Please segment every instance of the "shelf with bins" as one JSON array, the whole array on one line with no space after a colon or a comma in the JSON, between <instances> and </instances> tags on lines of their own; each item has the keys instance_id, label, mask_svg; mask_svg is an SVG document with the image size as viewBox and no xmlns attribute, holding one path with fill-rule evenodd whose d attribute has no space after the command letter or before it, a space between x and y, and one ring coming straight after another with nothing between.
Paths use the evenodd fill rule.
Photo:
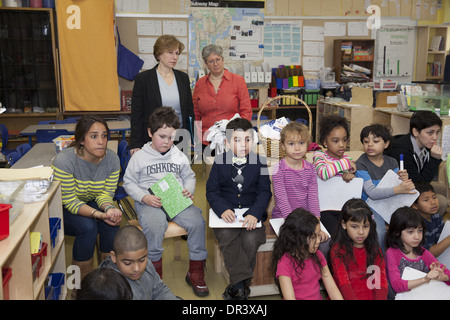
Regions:
<instances>
[{"instance_id":1,"label":"shelf with bins","mask_svg":"<svg viewBox=\"0 0 450 320\"><path fill-rule=\"evenodd\" d=\"M53 9L47 8L14 8L0 7L0 53L1 57L0 62L0 101L9 113L28 113L37 112L56 113L60 112L59 101L59 76L56 55L56 44Z\"/></svg>"},{"instance_id":2,"label":"shelf with bins","mask_svg":"<svg viewBox=\"0 0 450 320\"><path fill-rule=\"evenodd\" d=\"M0 268L11 269L12 275L8 283L9 299L14 300L26 300L45 299L45 284L47 277L50 273L61 273L65 274L66 270L64 236L60 182L52 182L48 190L47 200L25 204L22 211L13 222L10 227L10 236L0 242ZM33 267L31 253L30 236L31 232L41 232L43 243L47 244L47 250L43 265L39 270L39 276L37 276L37 269L33 271ZM50 218L60 218L60 228L57 233L56 237L52 238L50 227ZM66 287L62 285L61 292L61 297L64 298L67 293ZM0 290L0 300L4 299L3 294L3 290Z\"/></svg>"},{"instance_id":3,"label":"shelf with bins","mask_svg":"<svg viewBox=\"0 0 450 320\"><path fill-rule=\"evenodd\" d=\"M417 81L438 80L436 81L443 80L446 56L450 48L449 34L450 28L445 25L433 25L429 26L417 26L417 43L416 66L415 80Z\"/></svg>"},{"instance_id":4,"label":"shelf with bins","mask_svg":"<svg viewBox=\"0 0 450 320\"><path fill-rule=\"evenodd\" d=\"M334 39L333 56L333 64L335 71L336 82L340 83L355 82L365 82L372 81L374 68L374 60L375 40L371 39L348 39ZM350 66L352 63L370 71L370 74L365 75L368 77L342 76L342 73L344 65Z\"/></svg>"},{"instance_id":5,"label":"shelf with bins","mask_svg":"<svg viewBox=\"0 0 450 320\"><path fill-rule=\"evenodd\" d=\"M363 151L363 147L360 141L360 131L366 126L372 124L373 120L373 108L366 106L337 103L323 99L317 102L316 123L316 142L319 143L320 121L324 116L333 115L339 115L347 119L349 126L349 140L348 147L350 151L356 151L360 150Z\"/></svg>"}]
</instances>

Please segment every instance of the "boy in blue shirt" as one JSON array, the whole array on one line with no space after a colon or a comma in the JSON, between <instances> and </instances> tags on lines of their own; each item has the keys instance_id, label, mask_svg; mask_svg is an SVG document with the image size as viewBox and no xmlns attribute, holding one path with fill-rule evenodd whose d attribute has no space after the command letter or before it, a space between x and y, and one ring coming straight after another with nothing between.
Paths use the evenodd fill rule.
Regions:
<instances>
[{"instance_id":1,"label":"boy in blue shirt","mask_svg":"<svg viewBox=\"0 0 450 320\"><path fill-rule=\"evenodd\" d=\"M425 240L423 247L431 252L436 257L442 254L450 245L450 236L448 236L438 243L441 234L444 226L444 222L441 215L438 213L439 209L439 201L433 186L429 183L419 182L414 185L416 189L420 194L412 206L412 208L416 209L424 219L426 228L424 236Z\"/></svg>"},{"instance_id":2,"label":"boy in blue shirt","mask_svg":"<svg viewBox=\"0 0 450 320\"><path fill-rule=\"evenodd\" d=\"M369 197L374 200L379 200L389 198L399 194L415 193L414 189L414 185L408 177L406 170L399 170L397 161L393 158L384 154L384 152L389 146L391 139L391 134L386 126L379 124L373 124L363 128L360 134L360 140L364 148L364 152L356 162L357 170L354 176L363 178L364 182L363 186L362 199L366 201ZM396 187L386 188L376 188L388 170L392 170L399 175L399 179L403 182ZM384 218L378 213L372 209L377 226L377 232L380 246L383 252L385 251L385 244L386 224Z\"/></svg>"},{"instance_id":3,"label":"boy in blue shirt","mask_svg":"<svg viewBox=\"0 0 450 320\"><path fill-rule=\"evenodd\" d=\"M244 215L241 228L215 228L214 233L219 243L230 279L230 284L223 294L224 299L231 300L240 300L247 299L256 261L256 253L260 245L265 243L265 227L256 228L256 224L267 219L267 207L272 196L270 179L267 170L265 160L251 151L253 144L253 127L250 121L242 118L238 118L229 122L226 128L226 144L229 150L222 154L216 156L206 186L206 197L212 209L218 217L229 223L235 222L236 216L234 210L238 208L248 208Z\"/></svg>"}]
</instances>

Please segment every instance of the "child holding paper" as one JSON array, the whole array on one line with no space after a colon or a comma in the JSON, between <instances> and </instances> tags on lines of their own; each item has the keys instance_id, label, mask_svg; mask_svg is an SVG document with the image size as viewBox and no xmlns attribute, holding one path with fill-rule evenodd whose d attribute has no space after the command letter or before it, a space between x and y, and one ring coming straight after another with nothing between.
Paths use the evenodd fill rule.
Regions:
<instances>
[{"instance_id":1,"label":"child holding paper","mask_svg":"<svg viewBox=\"0 0 450 320\"><path fill-rule=\"evenodd\" d=\"M219 243L230 279L230 285L224 290L223 297L227 300L246 300L250 292L250 285L256 261L256 253L260 245L266 243L265 227L257 228L256 226L259 221L264 222L267 218L266 210L272 196L270 180L265 159L250 151L253 145L253 126L249 120L241 118L236 118L228 123L226 130L226 144L229 150L222 154L216 156L206 186L206 197L212 209L217 216L228 223L233 223L236 218L234 210L238 208L249 208L244 214L241 228L213 228L215 235Z\"/></svg>"},{"instance_id":2,"label":"child holding paper","mask_svg":"<svg viewBox=\"0 0 450 320\"><path fill-rule=\"evenodd\" d=\"M393 158L382 154L389 146L391 138L388 128L380 124L374 124L364 127L360 134L360 140L363 145L364 152L356 162L357 168L356 177L363 178L364 182L363 187L362 199L366 200L369 198L376 200L385 199L400 194L410 194L415 193L413 182L409 179L406 170L399 170L397 161ZM392 170L397 173L402 183L397 186L390 188L377 188L377 186L388 170ZM386 225L384 218L378 213L372 209L374 213L374 218L376 222L377 231L379 242L383 252L385 243Z\"/></svg>"},{"instance_id":3,"label":"child holding paper","mask_svg":"<svg viewBox=\"0 0 450 320\"><path fill-rule=\"evenodd\" d=\"M352 180L356 171L356 165L350 157L345 154L347 147L349 132L347 119L338 115L330 115L322 118L320 122L319 143L327 150L322 150L316 151L313 155L313 161L318 177L325 181L335 176L341 176L344 181L348 182ZM333 234L338 222L339 211L325 211L321 213L321 220L325 228L332 234Z\"/></svg>"},{"instance_id":4,"label":"child holding paper","mask_svg":"<svg viewBox=\"0 0 450 320\"><path fill-rule=\"evenodd\" d=\"M134 199L139 221L148 242L148 251L149 257L158 273L162 277L162 260L164 235L168 226L166 215L161 208L162 204L159 198L149 193L148 188L170 173L174 174L179 183L184 187L183 196L193 199L196 180L195 175L190 166L189 158L172 143L177 130L180 126L180 121L173 109L169 107L162 107L155 110L150 117L148 133L152 140L144 145L142 149L136 152L130 160L124 178L123 189ZM185 229L188 233L187 245L189 250L189 270L186 276L186 282L193 287L194 293L198 296L205 296L210 293L204 281L204 265L207 255L205 244L205 223L200 209L193 205L190 205L171 220Z\"/></svg>"},{"instance_id":5,"label":"child holding paper","mask_svg":"<svg viewBox=\"0 0 450 320\"><path fill-rule=\"evenodd\" d=\"M417 210L424 220L426 228L424 248L430 251L435 257L439 257L450 245L450 235L445 238L440 242L438 242L444 227L444 222L441 215L438 213L439 207L439 201L432 185L424 182L419 182L415 184L416 189L420 194L412 206L412 208Z\"/></svg>"},{"instance_id":6,"label":"child holding paper","mask_svg":"<svg viewBox=\"0 0 450 320\"><path fill-rule=\"evenodd\" d=\"M330 258L331 270L336 283L345 300L386 300L388 291L384 258L379 245L376 230L376 224L372 217L372 212L363 199L351 199L346 202L342 209L340 219L336 235L331 242ZM375 283L367 281L372 277L372 271Z\"/></svg>"},{"instance_id":7,"label":"child holding paper","mask_svg":"<svg viewBox=\"0 0 450 320\"><path fill-rule=\"evenodd\" d=\"M427 250L423 248L424 238L423 233L425 229L425 223L423 219L417 211L410 207L403 207L396 210L391 217L390 224L386 238L386 263L388 278L393 290L397 293L408 291L423 284L428 283L432 280L443 281L450 286L450 271L445 266L441 265L435 257ZM401 278L404 271L405 267L410 267L426 273L425 277L414 280L404 280Z\"/></svg>"},{"instance_id":8,"label":"child holding paper","mask_svg":"<svg viewBox=\"0 0 450 320\"><path fill-rule=\"evenodd\" d=\"M274 245L272 255L272 267L275 277L278 279L282 295L285 300L322 300L319 281L322 280L330 299L335 300L342 300L342 296L329 270L325 257L318 249L320 242L320 225L316 217L309 212L301 208L298 208L288 215L280 230L279 235Z\"/></svg>"}]
</instances>

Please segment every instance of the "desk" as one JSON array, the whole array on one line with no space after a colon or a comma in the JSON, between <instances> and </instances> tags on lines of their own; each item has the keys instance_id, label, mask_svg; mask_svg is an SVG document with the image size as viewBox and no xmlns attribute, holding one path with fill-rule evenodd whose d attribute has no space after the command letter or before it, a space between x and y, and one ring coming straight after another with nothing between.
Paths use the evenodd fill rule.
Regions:
<instances>
[{"instance_id":1,"label":"desk","mask_svg":"<svg viewBox=\"0 0 450 320\"><path fill-rule=\"evenodd\" d=\"M409 127L411 115L414 113L409 111L405 112L401 112L394 108L374 108L374 123L379 123L389 125L392 127L392 135L404 134L409 133L410 127ZM449 125L450 125L450 116L445 116L439 115L443 123L443 127Z\"/></svg>"},{"instance_id":2,"label":"desk","mask_svg":"<svg viewBox=\"0 0 450 320\"><path fill-rule=\"evenodd\" d=\"M41 165L46 166L51 166L52 161L56 154L56 149L54 143L37 143L18 161L11 168L18 169L29 168L35 166ZM108 143L108 148L116 153L117 153L118 144L118 140L109 140Z\"/></svg>"},{"instance_id":3,"label":"desk","mask_svg":"<svg viewBox=\"0 0 450 320\"><path fill-rule=\"evenodd\" d=\"M29 142L32 146L32 137L36 135L36 131L39 129L49 130L56 129L66 129L70 134L74 134L76 125L76 123L66 123L62 124L57 124L35 125L30 125L20 132L20 135L27 136L29 137ZM107 124L111 132L121 132L123 141L125 138L125 132L131 129L130 122L131 121L126 120L122 121L107 121Z\"/></svg>"}]
</instances>

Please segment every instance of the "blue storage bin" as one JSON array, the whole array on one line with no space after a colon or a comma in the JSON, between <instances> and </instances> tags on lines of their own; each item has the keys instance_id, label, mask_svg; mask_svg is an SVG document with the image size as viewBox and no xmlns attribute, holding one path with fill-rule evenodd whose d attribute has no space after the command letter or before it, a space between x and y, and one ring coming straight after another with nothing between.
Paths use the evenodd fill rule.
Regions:
<instances>
[{"instance_id":1,"label":"blue storage bin","mask_svg":"<svg viewBox=\"0 0 450 320\"><path fill-rule=\"evenodd\" d=\"M61 287L64 283L65 274L63 273L53 273L48 275L48 285L45 289L46 300L59 300L61 292Z\"/></svg>"},{"instance_id":2,"label":"blue storage bin","mask_svg":"<svg viewBox=\"0 0 450 320\"><path fill-rule=\"evenodd\" d=\"M61 219L59 218L49 218L50 230L50 235L52 248L56 247L55 246L55 241L58 234L58 231L61 227Z\"/></svg>"}]
</instances>

